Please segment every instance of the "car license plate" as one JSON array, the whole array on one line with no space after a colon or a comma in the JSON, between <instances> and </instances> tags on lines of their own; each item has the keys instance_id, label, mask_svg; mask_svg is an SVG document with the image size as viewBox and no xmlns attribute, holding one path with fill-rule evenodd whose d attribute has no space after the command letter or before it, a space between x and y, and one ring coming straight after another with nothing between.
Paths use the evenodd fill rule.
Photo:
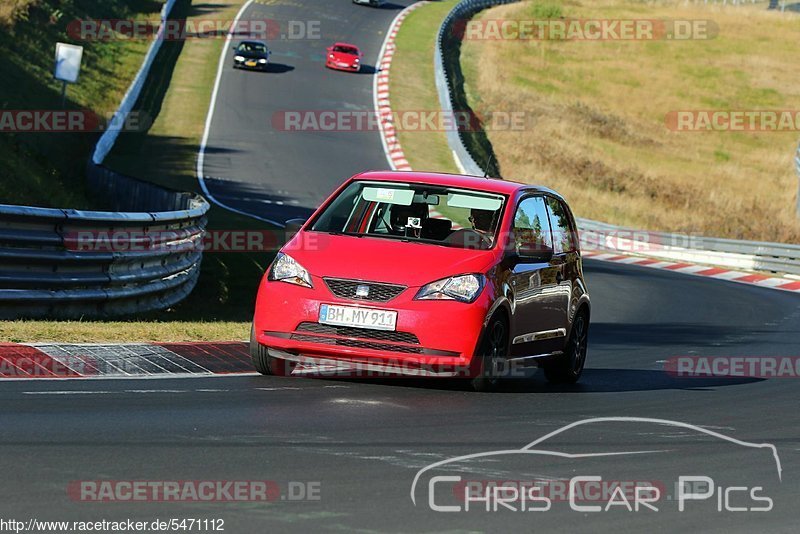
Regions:
<instances>
[{"instance_id":1,"label":"car license plate","mask_svg":"<svg viewBox=\"0 0 800 534\"><path fill-rule=\"evenodd\" d=\"M250 66L252 67L257 65L256 61L246 61L245 64L246 66Z\"/></svg>"},{"instance_id":2,"label":"car license plate","mask_svg":"<svg viewBox=\"0 0 800 534\"><path fill-rule=\"evenodd\" d=\"M397 312L393 311L364 308L322 304L320 308L319 322L324 324L381 330L395 330L396 326Z\"/></svg>"}]
</instances>

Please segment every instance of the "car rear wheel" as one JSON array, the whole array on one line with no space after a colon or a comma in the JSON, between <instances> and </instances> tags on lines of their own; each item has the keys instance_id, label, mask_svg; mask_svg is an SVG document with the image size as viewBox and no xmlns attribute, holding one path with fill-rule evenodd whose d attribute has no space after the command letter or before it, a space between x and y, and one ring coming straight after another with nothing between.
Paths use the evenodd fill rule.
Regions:
<instances>
[{"instance_id":1,"label":"car rear wheel","mask_svg":"<svg viewBox=\"0 0 800 534\"><path fill-rule=\"evenodd\" d=\"M576 383L579 379L585 366L588 344L588 319L585 312L581 311L576 316L573 322L571 334L564 354L544 365L545 376L550 383Z\"/></svg>"},{"instance_id":2,"label":"car rear wheel","mask_svg":"<svg viewBox=\"0 0 800 534\"><path fill-rule=\"evenodd\" d=\"M263 375L287 376L292 372L287 370L289 363L283 360L277 359L269 356L267 348L258 343L255 337L254 326L251 325L250 341L249 348L251 359L256 370Z\"/></svg>"},{"instance_id":3,"label":"car rear wheel","mask_svg":"<svg viewBox=\"0 0 800 534\"><path fill-rule=\"evenodd\" d=\"M501 372L508 353L508 329L505 321L500 318L495 318L490 323L485 332L481 347L476 357L479 357L481 362L479 374L470 382L475 391L493 391L499 384Z\"/></svg>"}]
</instances>

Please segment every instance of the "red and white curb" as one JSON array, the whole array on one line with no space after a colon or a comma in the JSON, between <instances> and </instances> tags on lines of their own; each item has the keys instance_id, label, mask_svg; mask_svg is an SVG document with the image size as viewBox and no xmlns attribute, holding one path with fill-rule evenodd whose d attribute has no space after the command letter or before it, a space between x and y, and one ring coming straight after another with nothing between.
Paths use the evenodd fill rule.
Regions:
<instances>
[{"instance_id":1,"label":"red and white curb","mask_svg":"<svg viewBox=\"0 0 800 534\"><path fill-rule=\"evenodd\" d=\"M771 276L707 265L692 263L667 261L639 256L619 254L618 252L588 251L582 251L583 257L591 259L615 263L620 263L670 271L678 273L746 284L772 289L800 293L800 281L778 276Z\"/></svg>"},{"instance_id":2,"label":"red and white curb","mask_svg":"<svg viewBox=\"0 0 800 534\"><path fill-rule=\"evenodd\" d=\"M379 125L381 139L388 162L393 170L406 171L412 170L406 158L397 136L397 131L393 123L393 115L390 100L390 82L391 64L396 48L395 40L400 27L410 12L430 2L423 1L411 5L400 12L395 18L390 27L376 62L378 73L375 77L373 90L374 98L374 105Z\"/></svg>"},{"instance_id":3,"label":"red and white curb","mask_svg":"<svg viewBox=\"0 0 800 534\"><path fill-rule=\"evenodd\" d=\"M256 374L250 360L248 344L244 342L195 342L191 343L134 343L112 344L73 344L51 343L28 344L0 343L0 379L128 378L163 378L220 376Z\"/></svg>"}]
</instances>

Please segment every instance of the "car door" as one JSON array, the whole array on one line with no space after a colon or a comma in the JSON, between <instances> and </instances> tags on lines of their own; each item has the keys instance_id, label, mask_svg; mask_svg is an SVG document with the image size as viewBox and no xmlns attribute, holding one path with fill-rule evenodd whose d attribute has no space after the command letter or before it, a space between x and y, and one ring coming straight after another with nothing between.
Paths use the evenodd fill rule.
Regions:
<instances>
[{"instance_id":1,"label":"car door","mask_svg":"<svg viewBox=\"0 0 800 534\"><path fill-rule=\"evenodd\" d=\"M547 258L547 251L552 250L552 233L544 194L523 197L518 203L513 220L511 264L509 278L513 306L513 315L511 329L511 357L520 357L546 354L560 349L563 344L563 323L558 294L562 266L560 258L554 261Z\"/></svg>"},{"instance_id":2,"label":"car door","mask_svg":"<svg viewBox=\"0 0 800 534\"><path fill-rule=\"evenodd\" d=\"M552 234L553 250L552 266L557 269L556 276L556 284L552 301L556 322L555 328L569 331L569 320L570 304L573 294L573 284L580 275L579 271L580 267L577 242L577 232L572 226L572 219L566 206L561 200L551 196L545 196Z\"/></svg>"}]
</instances>

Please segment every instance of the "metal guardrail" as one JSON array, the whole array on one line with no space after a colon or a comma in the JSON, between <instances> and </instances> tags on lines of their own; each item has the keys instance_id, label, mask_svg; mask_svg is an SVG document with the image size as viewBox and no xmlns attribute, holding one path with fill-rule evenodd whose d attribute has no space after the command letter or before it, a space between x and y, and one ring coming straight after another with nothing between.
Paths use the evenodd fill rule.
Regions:
<instances>
[{"instance_id":1,"label":"metal guardrail","mask_svg":"<svg viewBox=\"0 0 800 534\"><path fill-rule=\"evenodd\" d=\"M143 88L152 65L164 41L165 23L174 6L176 0L166 0L161 11L159 29L147 52L140 68L122 100L118 109L108 127L96 144L92 160L96 164L101 164L112 148L125 122L128 115L132 110Z\"/></svg>"},{"instance_id":2,"label":"metal guardrail","mask_svg":"<svg viewBox=\"0 0 800 534\"><path fill-rule=\"evenodd\" d=\"M185 298L193 288L199 275L208 204L202 197L184 193L172 193L171 201L175 209L170 211L110 212L0 205L0 319L41 317L60 318L98 318L137 313L166 308ZM131 201L142 205L170 192L147 183L116 175L107 169L90 165L90 179L99 191L121 187L133 195ZM133 187L139 188L140 194L133 194Z\"/></svg>"},{"instance_id":3,"label":"metal guardrail","mask_svg":"<svg viewBox=\"0 0 800 534\"><path fill-rule=\"evenodd\" d=\"M167 308L185 298L194 287L199 277L206 221L209 204L199 195L174 191L122 175L100 165L114 144L127 114L133 109L163 40L164 23L176 0L167 0L161 12L161 28L120 105L110 126L99 140L87 168L89 190L115 211L89 211L6 205L0 205L0 319L35 318L105 318Z\"/></svg>"},{"instance_id":4,"label":"metal guardrail","mask_svg":"<svg viewBox=\"0 0 800 534\"><path fill-rule=\"evenodd\" d=\"M774 273L786 273L800 276L800 245L716 238L690 234L656 232L632 229L585 219L578 219L578 224L584 249L602 249L663 259L728 267L736 269Z\"/></svg>"},{"instance_id":5,"label":"metal guardrail","mask_svg":"<svg viewBox=\"0 0 800 534\"><path fill-rule=\"evenodd\" d=\"M434 74L441 110L447 114L453 114L453 93L454 89L452 75L446 71L443 44L448 33L454 31L456 22L469 19L472 15L482 10L494 6L516 2L520 0L463 0L454 7L444 20L437 36L434 54ZM461 171L467 174L481 176L486 171L477 163L464 142L458 129L449 128L446 132L449 146L453 153L454 158Z\"/></svg>"},{"instance_id":6,"label":"metal guardrail","mask_svg":"<svg viewBox=\"0 0 800 534\"><path fill-rule=\"evenodd\" d=\"M669 260L685 261L757 271L800 275L800 245L715 238L686 234L677 234L636 230L580 218L578 223L584 246L654 257ZM443 45L446 34L452 31L456 22L466 21L481 10L498 5L513 3L519 0L463 0L457 4L444 20L438 34L434 59L436 84L442 111L453 113L453 93L452 75L446 72ZM450 128L447 132L448 143L458 164L466 174L483 175L485 171L469 152L459 132ZM794 160L799 181L797 205L798 216L800 216L800 145Z\"/></svg>"}]
</instances>

